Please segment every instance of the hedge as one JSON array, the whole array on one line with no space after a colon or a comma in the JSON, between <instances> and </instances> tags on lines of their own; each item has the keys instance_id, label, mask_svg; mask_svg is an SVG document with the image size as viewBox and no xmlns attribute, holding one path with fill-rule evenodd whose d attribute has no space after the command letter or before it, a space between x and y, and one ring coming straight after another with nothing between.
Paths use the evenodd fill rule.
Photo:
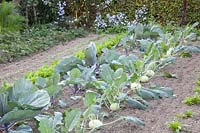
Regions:
<instances>
[{"instance_id":1,"label":"hedge","mask_svg":"<svg viewBox=\"0 0 200 133\"><path fill-rule=\"evenodd\" d=\"M26 13L26 8L28 9L27 11L32 12L28 14L29 16L29 23L46 23L54 20L58 17L57 13L58 9L57 4L58 1L66 2L65 12L66 18L71 19L71 18L75 18L79 21L76 22L76 26L84 26L91 27L95 19L96 14L99 10L104 15L108 13L113 14L115 14L121 12L127 15L128 19L130 20L134 20L135 15L135 11L145 5L147 6L148 12L147 18L150 19L153 17L156 21L162 23L160 24L165 24L171 22L174 24L180 24L181 17L181 13L183 2L183 0L112 0L112 1L109 6L102 6L101 2L102 3L106 1L104 0L68 0L49 0L51 4L47 5L42 4L42 0L35 0L39 2L38 3L38 4L34 6L28 6L26 2L31 0L18 0L22 2L20 2L21 11L24 16ZM200 1L198 0L187 0L188 5L187 8L187 15L186 15L188 23L190 24L195 22L200 21ZM38 22L31 22L35 20L34 19L33 9L35 9L37 13L37 21L40 21Z\"/></svg>"},{"instance_id":2,"label":"hedge","mask_svg":"<svg viewBox=\"0 0 200 133\"><path fill-rule=\"evenodd\" d=\"M122 12L126 14L129 20L134 20L134 15L136 10L141 8L145 4L148 10L147 19L151 19L152 17L158 22L162 24L166 24L170 22L172 22L172 24L180 24L181 18L181 14L183 2L183 0L118 0L117 2L113 2L110 7L105 10L104 13L111 11L113 13ZM187 12L186 17L187 23L191 24L195 22L200 22L200 1L198 0L187 0Z\"/></svg>"}]
</instances>

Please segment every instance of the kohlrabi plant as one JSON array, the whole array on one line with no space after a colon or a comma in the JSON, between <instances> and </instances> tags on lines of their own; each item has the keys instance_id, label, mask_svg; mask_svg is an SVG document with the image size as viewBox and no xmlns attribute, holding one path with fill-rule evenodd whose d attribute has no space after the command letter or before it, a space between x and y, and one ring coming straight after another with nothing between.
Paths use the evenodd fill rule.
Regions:
<instances>
[{"instance_id":1,"label":"kohlrabi plant","mask_svg":"<svg viewBox=\"0 0 200 133\"><path fill-rule=\"evenodd\" d=\"M121 39L121 43L120 41L119 46L124 46L126 51L128 51L128 48L138 48L142 49L142 46L140 46L140 42L141 40L145 40L149 39L154 41L158 39L158 38L164 34L164 33L160 27L161 26L156 25L152 25L150 24L146 25L141 23L134 23L128 26L128 35Z\"/></svg>"},{"instance_id":2,"label":"kohlrabi plant","mask_svg":"<svg viewBox=\"0 0 200 133\"><path fill-rule=\"evenodd\" d=\"M61 132L61 125L63 125L63 114L60 112L54 112L54 115L53 116L47 115L39 115L35 117L35 118L38 123L38 130L42 133L57 133Z\"/></svg>"},{"instance_id":3,"label":"kohlrabi plant","mask_svg":"<svg viewBox=\"0 0 200 133\"><path fill-rule=\"evenodd\" d=\"M92 43L88 48L86 48L84 57L86 57L82 60L73 56L69 57L62 61L56 66L55 71L56 73L60 73L62 77L65 81L62 82L66 85L73 85L74 88L72 89L74 94L78 91L79 88L83 88L90 84L92 81L96 80L96 75L98 75L99 71L99 67L97 63L97 52L95 44Z\"/></svg>"},{"instance_id":4,"label":"kohlrabi plant","mask_svg":"<svg viewBox=\"0 0 200 133\"><path fill-rule=\"evenodd\" d=\"M126 86L127 78L128 80L126 73L125 74L122 68L120 68L115 71L107 64L103 64L100 68L100 80L94 82L95 87L99 90L101 95L100 96L100 100L101 98L100 104L106 105L109 108L110 105L116 102L120 102L117 97L119 96L119 95Z\"/></svg>"}]
</instances>

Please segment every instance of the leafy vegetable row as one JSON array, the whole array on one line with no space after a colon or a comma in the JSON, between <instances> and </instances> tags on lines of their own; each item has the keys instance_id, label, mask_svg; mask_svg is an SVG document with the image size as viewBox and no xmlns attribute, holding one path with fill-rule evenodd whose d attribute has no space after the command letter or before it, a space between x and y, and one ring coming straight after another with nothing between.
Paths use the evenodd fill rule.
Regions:
<instances>
[{"instance_id":1,"label":"leafy vegetable row","mask_svg":"<svg viewBox=\"0 0 200 133\"><path fill-rule=\"evenodd\" d=\"M183 40L184 40L195 35L189 31L195 27L195 25L180 31L178 30L172 34L163 32L159 26L155 25L149 25L135 24L130 27L128 36L119 43L120 46L125 46L125 54L118 52L116 46L110 50L106 48L102 49L103 53L99 56L98 51L98 46L92 43L88 48L83 51L84 55L78 54L82 56L71 56L58 63L55 68L55 74L45 77L41 77L39 74L34 80L34 90L41 90L48 93L48 98L51 97L51 102L54 106L54 99L59 96L59 92L66 86L73 86L72 91L75 96L77 96L79 91L85 91L84 95L75 98L80 98L83 100L84 104L82 109L70 109L65 111L64 113L56 112L52 115L39 115L34 118L39 122L38 130L41 132L68 132L72 131L79 132L93 131L105 125L124 120L135 123L138 125L144 125L143 121L136 117L130 116L121 116L117 119L109 123L105 123L104 119L110 112L119 110L122 105L144 110L148 107L147 99L155 99L172 97L173 93L172 89L167 87L163 87L156 85L147 87L142 84L150 81L148 80L154 76L155 72L169 64L175 60L175 56L180 54L182 52L199 52L200 48L192 46L186 46L182 45ZM26 88L26 84L22 84L21 80L26 83L31 81L23 79L15 82L14 86L9 87L2 94L6 94L15 87L15 84L21 84L21 88ZM2 127L6 127L7 123L14 123L17 121L7 119L6 123L2 122ZM141 56L137 56L132 53L132 48L133 48L141 52ZM102 112L102 108L107 107L107 113ZM2 114L1 117L4 118L7 114ZM44 109L45 105L41 108ZM27 108L21 108L24 110ZM4 128L7 130L10 128Z\"/></svg>"}]
</instances>

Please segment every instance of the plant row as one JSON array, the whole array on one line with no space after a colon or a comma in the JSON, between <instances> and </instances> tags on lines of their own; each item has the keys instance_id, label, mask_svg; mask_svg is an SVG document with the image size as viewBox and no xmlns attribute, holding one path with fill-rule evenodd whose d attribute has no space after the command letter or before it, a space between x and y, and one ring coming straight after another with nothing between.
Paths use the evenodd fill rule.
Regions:
<instances>
[{"instance_id":1,"label":"plant row","mask_svg":"<svg viewBox=\"0 0 200 133\"><path fill-rule=\"evenodd\" d=\"M60 61L55 61L53 62L49 65L45 65L40 68L36 71L32 72L29 72L25 74L25 77L33 82L35 82L37 77L47 78L52 76L54 72L54 70L56 66L59 62ZM125 35L125 33L121 33L119 34L112 38L112 37L100 43L97 43L95 44L97 49L97 55L100 55L102 52L103 48L107 48L109 49L111 48L120 42L121 38ZM84 59L85 57L85 49L84 49L80 51L79 51L74 54L74 56L80 59Z\"/></svg>"},{"instance_id":2,"label":"plant row","mask_svg":"<svg viewBox=\"0 0 200 133\"><path fill-rule=\"evenodd\" d=\"M187 125L183 123L183 119L187 119L191 117L195 117L194 111L193 113L191 110L187 110L184 114L177 114L175 118L170 122L168 124L168 128L169 128L173 131L177 133L182 132L180 131L192 132L194 132L188 129L188 125ZM194 89L194 93L196 93L192 96L189 96L185 98L184 103L190 106L195 105L199 105L200 103L200 79L198 79L196 83L196 85Z\"/></svg>"},{"instance_id":3,"label":"plant row","mask_svg":"<svg viewBox=\"0 0 200 133\"><path fill-rule=\"evenodd\" d=\"M41 25L43 26L34 27L36 28L27 29L21 33L19 32L11 32L0 34L0 63L3 63L12 61L20 58L24 56L28 55L41 51L45 50L59 43L60 43L74 39L78 37L84 37L88 34L85 30L81 29L67 30L63 28L62 29L58 27L54 27L54 25Z\"/></svg>"},{"instance_id":4,"label":"plant row","mask_svg":"<svg viewBox=\"0 0 200 133\"><path fill-rule=\"evenodd\" d=\"M37 127L39 131L43 133L47 132L51 133L58 132L69 132L73 131L78 132L95 131L103 126L124 120L139 125L144 125L144 122L138 118L130 115L126 116L121 116L115 120L108 123L104 121L106 115L114 111L118 111L123 106L128 106L137 109L145 110L149 106L147 100L173 97L173 92L171 88L154 85L152 86L144 85L144 83L148 83L155 73L175 60L176 56L183 52L200 52L200 47L188 46L181 45L183 41L195 37L194 33L189 33L196 25L191 26L184 29L178 30L173 33L164 32L159 25L151 24L145 25L138 23L128 27L128 34L120 40L119 44L120 48L125 50L125 53L119 51L117 47L113 47L112 49L102 48L102 54L98 55L98 45L91 43L84 51L84 56L81 56L81 59L75 56L71 56L59 62L55 67L53 75L48 78L37 76L34 83L28 80L23 78L15 82L13 86L3 86L1 94L1 99L4 100L1 105L1 120L0 122L1 128L7 131L19 121L29 118L33 118L38 122ZM68 109L63 112L54 112L54 114L49 115L45 114L46 110L50 105L54 106L54 100L59 98L59 93L65 86L73 92L73 99L82 99L84 103L81 108ZM27 129L31 130L31 128L24 125L22 125L16 129L18 131ZM141 53L141 55L137 56L133 54L133 49ZM84 91L84 95L79 95L79 91ZM61 99L60 103L65 103ZM43 114L39 114L42 110Z\"/></svg>"}]
</instances>

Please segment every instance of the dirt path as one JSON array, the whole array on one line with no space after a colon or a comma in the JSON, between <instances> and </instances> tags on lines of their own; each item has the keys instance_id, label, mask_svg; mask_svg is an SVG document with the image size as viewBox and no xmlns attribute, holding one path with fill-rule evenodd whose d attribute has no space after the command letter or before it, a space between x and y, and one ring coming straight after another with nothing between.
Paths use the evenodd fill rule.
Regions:
<instances>
[{"instance_id":1,"label":"dirt path","mask_svg":"<svg viewBox=\"0 0 200 133\"><path fill-rule=\"evenodd\" d=\"M51 48L48 50L25 58L19 61L14 62L5 64L0 64L0 85L3 80L7 80L8 82L12 82L17 79L24 75L24 73L28 72L29 71L34 71L45 64L49 64L55 60L60 60L65 57L71 55L76 52L84 48L92 41L96 42L100 42L107 39L108 37L112 37L112 35L105 35L107 36L102 35L90 34L87 37L83 38L78 38L72 41L67 42L63 44L61 44Z\"/></svg>"},{"instance_id":2,"label":"dirt path","mask_svg":"<svg viewBox=\"0 0 200 133\"><path fill-rule=\"evenodd\" d=\"M173 120L177 114L187 112L185 111L190 110L194 112L194 117L184 120L183 123L187 125L188 133L200 133L200 110L198 105L189 106L183 103L186 97L190 96L194 94L194 89L198 76L200 76L200 54L193 54L192 58L177 58L175 62L167 67L163 70L168 72L177 74L179 78L177 79L173 79L165 78L161 76L162 72L158 73L151 81L151 82L159 84L165 87L169 87L173 88L175 96L177 97L164 99L148 101L150 105L145 111L129 108L124 108L118 113L121 115L129 115L137 117L141 119L145 122L145 126L141 127L135 126L126 122L119 122L113 125L104 128L97 133L172 133L172 131L167 128L167 123Z\"/></svg>"}]
</instances>

